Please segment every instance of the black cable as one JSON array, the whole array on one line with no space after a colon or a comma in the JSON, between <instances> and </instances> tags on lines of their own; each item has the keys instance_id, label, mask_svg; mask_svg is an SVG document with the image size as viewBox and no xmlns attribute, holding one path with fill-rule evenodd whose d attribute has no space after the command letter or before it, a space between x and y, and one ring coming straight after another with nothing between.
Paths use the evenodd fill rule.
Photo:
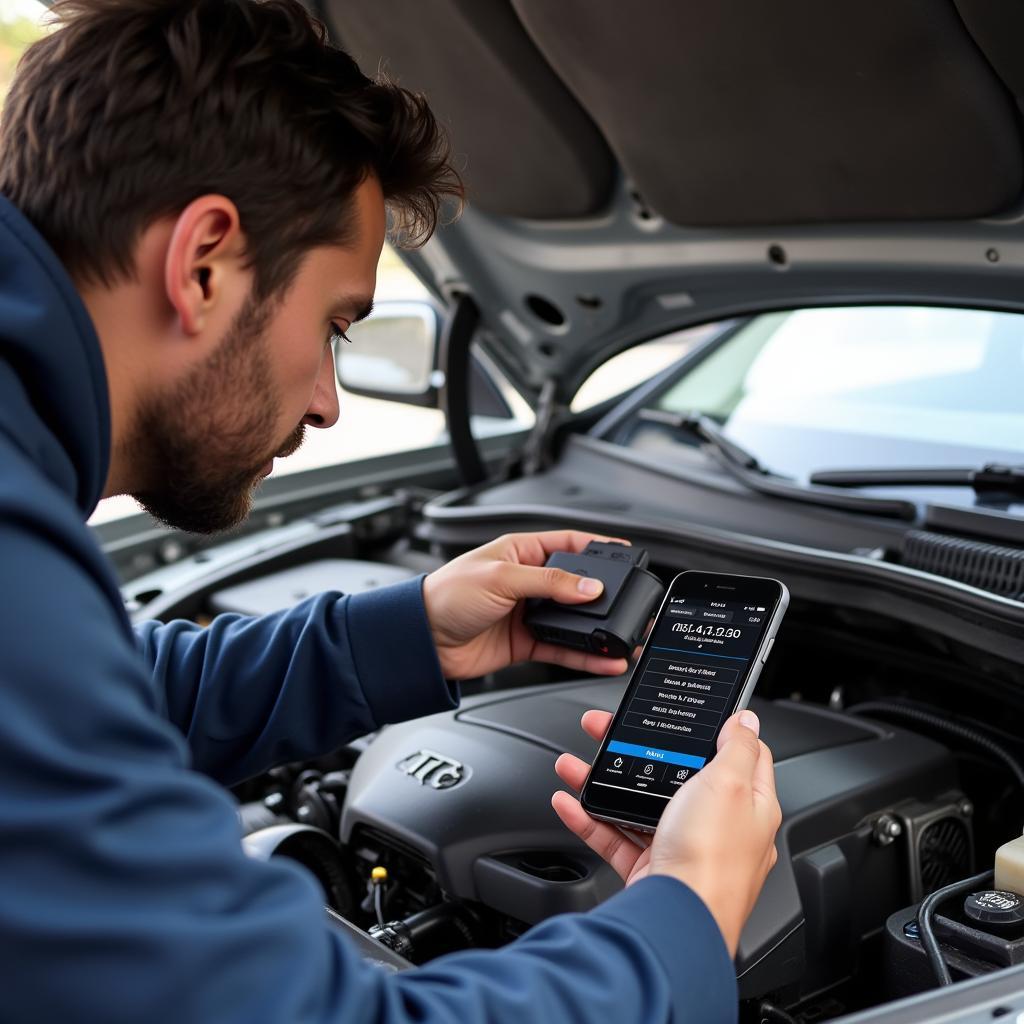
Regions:
<instances>
[{"instance_id":1,"label":"black cable","mask_svg":"<svg viewBox=\"0 0 1024 1024\"><path fill-rule=\"evenodd\" d=\"M1003 763L1014 777L1020 789L1024 792L1024 768L1014 755L989 737L976 730L944 718L939 715L916 708L883 701L870 701L857 704L845 709L850 715L891 715L927 724L939 730L966 740L987 751Z\"/></svg>"},{"instance_id":2,"label":"black cable","mask_svg":"<svg viewBox=\"0 0 1024 1024\"><path fill-rule=\"evenodd\" d=\"M378 924L382 930L385 928L385 923L382 905L382 899L383 883L378 882L374 886L374 908Z\"/></svg>"},{"instance_id":3,"label":"black cable","mask_svg":"<svg viewBox=\"0 0 1024 1024\"><path fill-rule=\"evenodd\" d=\"M942 954L932 926L932 916L937 905L952 897L972 892L985 886L993 878L993 871L989 870L980 874L945 887L930 894L920 905L917 919L920 939L939 985L946 986L952 984L952 978L948 967Z\"/></svg>"}]
</instances>

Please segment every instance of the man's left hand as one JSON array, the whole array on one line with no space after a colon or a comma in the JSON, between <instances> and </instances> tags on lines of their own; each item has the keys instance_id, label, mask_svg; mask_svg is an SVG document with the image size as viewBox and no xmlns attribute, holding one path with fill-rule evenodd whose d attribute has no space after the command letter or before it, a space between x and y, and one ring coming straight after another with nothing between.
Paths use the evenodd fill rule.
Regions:
<instances>
[{"instance_id":1,"label":"man's left hand","mask_svg":"<svg viewBox=\"0 0 1024 1024\"><path fill-rule=\"evenodd\" d=\"M508 534L461 556L426 577L423 589L426 611L444 675L451 680L476 677L520 661L531 660L547 662L590 673L606 675L623 674L627 668L626 659L605 657L536 640L522 620L524 598L551 598L565 604L581 604L595 599L604 590L600 581L544 565L554 551L582 552L591 541L623 540L572 531Z\"/></svg>"}]
</instances>

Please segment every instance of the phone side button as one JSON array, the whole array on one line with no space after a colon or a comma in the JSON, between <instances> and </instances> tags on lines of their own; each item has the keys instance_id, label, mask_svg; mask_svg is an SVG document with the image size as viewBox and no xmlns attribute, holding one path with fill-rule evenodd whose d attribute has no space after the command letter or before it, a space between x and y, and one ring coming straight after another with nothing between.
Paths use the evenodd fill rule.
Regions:
<instances>
[{"instance_id":1,"label":"phone side button","mask_svg":"<svg viewBox=\"0 0 1024 1024\"><path fill-rule=\"evenodd\" d=\"M768 640L760 660L762 664L765 664L774 644L775 637L768 638Z\"/></svg>"}]
</instances>

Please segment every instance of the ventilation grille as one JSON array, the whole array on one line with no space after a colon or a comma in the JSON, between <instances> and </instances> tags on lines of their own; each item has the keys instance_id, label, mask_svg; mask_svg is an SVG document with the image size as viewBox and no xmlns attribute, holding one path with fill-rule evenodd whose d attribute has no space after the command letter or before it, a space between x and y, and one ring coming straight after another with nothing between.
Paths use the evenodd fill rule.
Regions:
<instances>
[{"instance_id":1,"label":"ventilation grille","mask_svg":"<svg viewBox=\"0 0 1024 1024\"><path fill-rule=\"evenodd\" d=\"M903 562L906 566L948 578L1004 596L1019 599L1024 598L1024 550L974 541L923 531L910 531L904 536Z\"/></svg>"},{"instance_id":2,"label":"ventilation grille","mask_svg":"<svg viewBox=\"0 0 1024 1024\"><path fill-rule=\"evenodd\" d=\"M923 892L930 893L969 874L971 865L971 844L966 823L958 817L943 817L923 828L918 841L918 852Z\"/></svg>"}]
</instances>

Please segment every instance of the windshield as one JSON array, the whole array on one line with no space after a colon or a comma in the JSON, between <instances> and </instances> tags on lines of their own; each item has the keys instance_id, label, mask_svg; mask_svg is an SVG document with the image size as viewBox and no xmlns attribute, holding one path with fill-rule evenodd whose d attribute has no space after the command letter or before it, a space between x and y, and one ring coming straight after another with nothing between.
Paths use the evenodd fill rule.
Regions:
<instances>
[{"instance_id":1,"label":"windshield","mask_svg":"<svg viewBox=\"0 0 1024 1024\"><path fill-rule=\"evenodd\" d=\"M973 467L990 461L1024 463L1024 315L971 310L916 307L809 308L754 317L663 394L655 407L677 413L701 412L715 419L728 437L754 454L769 470L802 479L821 469L929 467ZM640 435L634 434L633 445L646 447Z\"/></svg>"}]
</instances>

